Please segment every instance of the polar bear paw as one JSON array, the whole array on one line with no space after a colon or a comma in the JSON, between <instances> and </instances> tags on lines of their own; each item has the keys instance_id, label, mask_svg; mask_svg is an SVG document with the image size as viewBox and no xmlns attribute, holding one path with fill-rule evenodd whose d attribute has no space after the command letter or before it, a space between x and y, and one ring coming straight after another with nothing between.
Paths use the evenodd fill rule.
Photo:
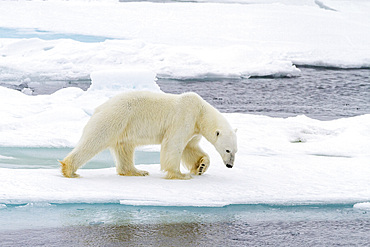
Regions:
<instances>
[{"instance_id":1,"label":"polar bear paw","mask_svg":"<svg viewBox=\"0 0 370 247\"><path fill-rule=\"evenodd\" d=\"M71 168L72 166L68 163L61 161L58 162L61 164L61 170L64 177L71 178L76 178L80 177L75 171L74 172L72 168Z\"/></svg>"},{"instance_id":2,"label":"polar bear paw","mask_svg":"<svg viewBox=\"0 0 370 247\"><path fill-rule=\"evenodd\" d=\"M148 171L140 170L136 170L136 172L134 176L148 176L149 174L149 172Z\"/></svg>"},{"instance_id":3,"label":"polar bear paw","mask_svg":"<svg viewBox=\"0 0 370 247\"><path fill-rule=\"evenodd\" d=\"M201 164L198 169L197 171L197 175L202 175L205 171L206 165L205 164Z\"/></svg>"},{"instance_id":4,"label":"polar bear paw","mask_svg":"<svg viewBox=\"0 0 370 247\"><path fill-rule=\"evenodd\" d=\"M196 170L195 174L197 175L201 175L206 172L210 164L210 162L208 158L206 157L204 157L200 159L198 163L198 168Z\"/></svg>"},{"instance_id":5,"label":"polar bear paw","mask_svg":"<svg viewBox=\"0 0 370 247\"><path fill-rule=\"evenodd\" d=\"M178 172L169 172L171 171L167 172L167 174L165 178L168 179L173 179L188 180L192 178L191 174L185 174Z\"/></svg>"},{"instance_id":6,"label":"polar bear paw","mask_svg":"<svg viewBox=\"0 0 370 247\"><path fill-rule=\"evenodd\" d=\"M123 176L148 176L149 174L149 172L142 170L136 170L138 169L131 171L123 173L124 172L118 172L118 175Z\"/></svg>"}]
</instances>

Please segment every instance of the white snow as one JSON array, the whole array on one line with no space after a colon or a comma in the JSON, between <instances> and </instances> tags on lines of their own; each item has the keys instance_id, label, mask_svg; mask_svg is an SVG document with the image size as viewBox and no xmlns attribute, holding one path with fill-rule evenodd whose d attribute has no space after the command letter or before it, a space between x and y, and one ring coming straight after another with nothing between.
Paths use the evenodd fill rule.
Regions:
<instances>
[{"instance_id":1,"label":"white snow","mask_svg":"<svg viewBox=\"0 0 370 247\"><path fill-rule=\"evenodd\" d=\"M0 155L0 159L14 159L14 157L12 157Z\"/></svg>"},{"instance_id":2,"label":"white snow","mask_svg":"<svg viewBox=\"0 0 370 247\"><path fill-rule=\"evenodd\" d=\"M178 78L222 77L241 77L269 75L281 76L298 75L300 71L292 64L318 65L341 67L370 67L370 15L370 3L366 1L294 1L235 1L231 3L169 3L119 3L115 1L0 1L0 27L38 29L47 31L105 36L117 39L98 43L84 43L66 39L53 40L0 38L0 81L33 83L41 80L92 79L92 87L85 92L77 88L62 89L50 95L31 96L0 86L0 146L37 147L73 147L79 139L83 128L96 107L120 91L135 90L148 90L159 91L155 76ZM233 126L238 128L238 151L234 169L227 169L213 147L203 139L202 145L211 157L211 166L207 173L187 181L164 180L159 164L137 166L150 172L150 177L119 177L114 168L78 170L82 177L78 179L63 178L58 169L18 169L0 168L0 209L11 203L31 203L28 205L46 205L50 203L107 202L136 205L215 206L262 203L286 204L339 203L357 203L370 201L370 114L329 121L321 121L302 116L287 118L276 118L244 114L225 114ZM9 159L6 155L0 153L0 159ZM157 145L148 150L159 150Z\"/></svg>"},{"instance_id":3,"label":"white snow","mask_svg":"<svg viewBox=\"0 0 370 247\"><path fill-rule=\"evenodd\" d=\"M195 177L188 181L177 181L165 180L158 164L137 166L150 172L150 177L121 177L115 174L115 168L78 170L82 177L78 179L68 179L61 176L59 169L18 169L0 168L0 203L49 203L110 202L133 205L192 206L221 206L229 204L246 204L263 203L286 204L335 203L354 203L366 201L370 198L370 165L370 114L360 116L329 121L321 121L302 116L287 118L274 118L263 116L244 114L225 114L233 126L238 128L238 151L234 168L227 169L216 151L207 141L203 140L202 145L211 157L211 167L204 176ZM79 139L83 128L95 106L107 99L112 91L98 90L84 91L74 88L62 89L51 95L37 96L28 96L10 89L0 88L0 107L0 142L1 146L10 146L73 147ZM64 157L55 157L55 162L59 159ZM120 74L115 71L114 76Z\"/></svg>"},{"instance_id":4,"label":"white snow","mask_svg":"<svg viewBox=\"0 0 370 247\"><path fill-rule=\"evenodd\" d=\"M112 70L96 71L91 73L90 77L93 82L88 91L113 91L113 94L117 94L117 92L123 91L129 89L137 90L141 90L160 91L159 86L154 82L156 79L156 74L150 71L147 71L143 69L134 68L130 69L126 69L124 70Z\"/></svg>"},{"instance_id":5,"label":"white snow","mask_svg":"<svg viewBox=\"0 0 370 247\"><path fill-rule=\"evenodd\" d=\"M71 33L104 36L117 39L98 43L83 43L71 40L9 39L0 38L0 80L15 79L19 81L30 79L35 82L39 77L53 80L89 78L90 73L97 70L114 69L137 66L152 70L160 77L183 78L216 77L242 77L271 75L278 76L290 76L299 75L300 71L292 64L351 68L370 67L370 35L368 31L370 27L370 1L350 1L322 1L283 1L239 1L246 4L207 3L161 3L139 2L122 3L110 1L0 1L0 19L1 27L14 28L28 28L63 33ZM318 2L338 11L333 11L319 7ZM58 17L54 17L57 9Z\"/></svg>"},{"instance_id":6,"label":"white snow","mask_svg":"<svg viewBox=\"0 0 370 247\"><path fill-rule=\"evenodd\" d=\"M0 190L1 203L21 203L36 202L59 203L117 203L133 205L188 206L221 206L231 204L248 204L261 203L284 204L352 203L367 201L370 196L368 175L370 171L368 164L368 158L321 157L310 155L303 156L295 154L285 155L249 155L242 151L238 154L235 169L226 169L213 151L211 156L214 161L206 174L185 181L173 180L164 180L158 164L150 165L139 165L138 169L144 169L150 172L150 177L121 177L115 174L115 168L97 169L93 170L83 169L79 171L82 177L77 179L70 179L62 177L58 169L14 169L0 168L0 178L3 184Z\"/></svg>"},{"instance_id":7,"label":"white snow","mask_svg":"<svg viewBox=\"0 0 370 247\"><path fill-rule=\"evenodd\" d=\"M275 118L245 114L225 114L233 126L238 128L238 150L234 169L227 169L216 151L207 141L203 140L202 145L210 155L212 164L207 173L187 181L164 180L159 164L139 165L138 168L150 171L150 177L121 177L116 174L114 168L78 170L82 177L77 179L69 179L62 177L58 169L18 169L0 168L0 203L74 203L87 202L91 203L108 202L135 205L190 206L221 206L231 204L246 204L263 203L286 204L337 203L353 203L367 201L370 197L370 180L368 179L370 154L370 114L366 115L329 121L321 121L302 116L287 118ZM15 91L7 89L2 94L12 93L3 105L2 113L7 108L6 124L0 123L0 142L2 146L16 145L27 146L73 146L78 140L83 127L89 117L84 107L90 104L94 105L107 96L88 91L84 92L77 89L65 89L49 96L27 96ZM61 95L69 100L60 100ZM55 157L56 160L64 157Z\"/></svg>"},{"instance_id":8,"label":"white snow","mask_svg":"<svg viewBox=\"0 0 370 247\"><path fill-rule=\"evenodd\" d=\"M365 202L361 203L356 203L353 207L356 209L367 211L369 211L370 209L370 202Z\"/></svg>"}]
</instances>

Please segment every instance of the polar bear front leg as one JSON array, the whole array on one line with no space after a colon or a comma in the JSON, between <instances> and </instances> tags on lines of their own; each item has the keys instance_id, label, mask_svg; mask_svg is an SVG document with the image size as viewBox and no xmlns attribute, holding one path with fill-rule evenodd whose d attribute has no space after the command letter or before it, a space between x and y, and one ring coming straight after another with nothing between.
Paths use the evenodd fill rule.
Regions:
<instances>
[{"instance_id":1,"label":"polar bear front leg","mask_svg":"<svg viewBox=\"0 0 370 247\"><path fill-rule=\"evenodd\" d=\"M200 136L196 136L190 141L189 142L183 152L182 156L182 160L185 166L190 170L191 174L198 175L202 175L208 168L210 164L210 160L208 154L207 154L200 148L199 143L199 142L201 138Z\"/></svg>"},{"instance_id":2,"label":"polar bear front leg","mask_svg":"<svg viewBox=\"0 0 370 247\"><path fill-rule=\"evenodd\" d=\"M175 143L165 141L165 142L162 143L161 148L160 156L161 170L167 172L166 176L164 177L167 179L182 179L184 180L191 179L191 175L189 174L185 174L181 173L180 168L181 157L182 151L181 146Z\"/></svg>"},{"instance_id":3,"label":"polar bear front leg","mask_svg":"<svg viewBox=\"0 0 370 247\"><path fill-rule=\"evenodd\" d=\"M114 148L111 149L111 151L115 157L116 165L116 170L118 174L118 175L125 176L145 176L150 174L146 171L136 169L134 165L134 156L135 146L131 145L128 143L117 143Z\"/></svg>"}]
</instances>

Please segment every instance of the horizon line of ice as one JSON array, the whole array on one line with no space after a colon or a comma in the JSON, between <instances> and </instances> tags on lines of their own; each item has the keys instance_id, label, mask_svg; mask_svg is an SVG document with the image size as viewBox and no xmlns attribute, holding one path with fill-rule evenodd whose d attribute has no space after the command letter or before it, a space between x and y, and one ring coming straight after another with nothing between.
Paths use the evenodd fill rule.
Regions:
<instances>
[{"instance_id":1,"label":"horizon line of ice","mask_svg":"<svg viewBox=\"0 0 370 247\"><path fill-rule=\"evenodd\" d=\"M250 203L246 204L234 203L228 204L224 203L206 204L191 204L187 203L181 204L182 203L173 204L157 201L149 201L127 200L119 200L119 202L99 202L95 203L85 202L79 202L75 203L67 202L47 202L43 201L37 202L29 202L17 203L13 202L9 203L0 203L0 210L3 209L14 206L21 208L32 207L43 208L48 207L52 207L56 205L84 204L88 203L89 204L101 205L102 204L114 204L126 206L149 207L182 207L211 208L221 208L229 206L260 206L258 205L277 207L289 207L314 206L324 207L329 206L351 206L355 209L359 210L368 211L370 210L370 202L344 203L322 203L318 202L304 203L285 203L281 204L277 203Z\"/></svg>"}]
</instances>

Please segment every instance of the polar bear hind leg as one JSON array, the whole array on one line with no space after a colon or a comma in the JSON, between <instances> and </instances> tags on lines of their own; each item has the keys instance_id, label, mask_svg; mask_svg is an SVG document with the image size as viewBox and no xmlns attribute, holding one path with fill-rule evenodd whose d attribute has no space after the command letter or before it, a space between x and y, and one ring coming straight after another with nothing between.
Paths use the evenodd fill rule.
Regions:
<instances>
[{"instance_id":1,"label":"polar bear hind leg","mask_svg":"<svg viewBox=\"0 0 370 247\"><path fill-rule=\"evenodd\" d=\"M86 141L86 142L79 143L63 160L64 161L58 161L62 164L61 165L62 174L66 177L71 178L75 178L80 176L76 173L77 169L84 165L87 162L93 157L100 152L106 148L105 146L93 145L91 145L93 142Z\"/></svg>"},{"instance_id":2,"label":"polar bear hind leg","mask_svg":"<svg viewBox=\"0 0 370 247\"><path fill-rule=\"evenodd\" d=\"M87 162L96 155L105 149L109 147L109 144L111 137L109 133L103 124L99 120L99 115L94 115L86 125L80 140L74 149L65 157L63 161L60 161L61 165L62 174L66 177L70 178L79 177L76 171Z\"/></svg>"},{"instance_id":3,"label":"polar bear hind leg","mask_svg":"<svg viewBox=\"0 0 370 247\"><path fill-rule=\"evenodd\" d=\"M114 155L116 164L116 170L118 174L118 175L125 176L145 176L150 174L146 171L139 170L135 168L134 163L134 156L135 146L131 145L128 143L118 143L112 148L111 149L111 153Z\"/></svg>"},{"instance_id":4,"label":"polar bear hind leg","mask_svg":"<svg viewBox=\"0 0 370 247\"><path fill-rule=\"evenodd\" d=\"M202 175L208 168L210 164L210 160L208 155L200 148L199 143L199 142L201 138L200 136L196 136L191 140L189 142L184 150L182 154L182 160L185 166L190 170L191 174L198 175Z\"/></svg>"}]
</instances>

